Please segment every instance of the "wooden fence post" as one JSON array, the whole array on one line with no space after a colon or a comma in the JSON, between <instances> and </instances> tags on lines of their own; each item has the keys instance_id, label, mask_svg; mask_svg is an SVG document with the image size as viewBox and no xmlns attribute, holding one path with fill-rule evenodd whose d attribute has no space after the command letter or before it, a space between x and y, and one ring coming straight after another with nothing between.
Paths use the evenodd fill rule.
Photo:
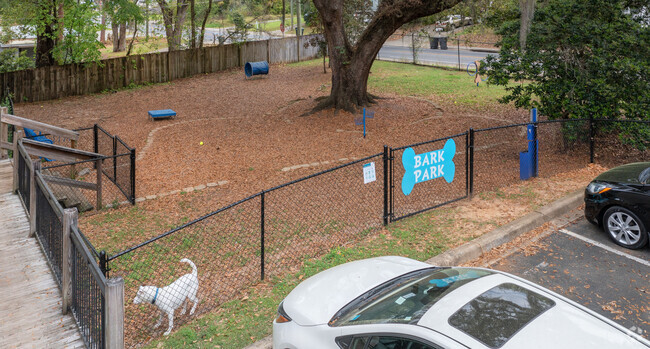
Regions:
<instances>
[{"instance_id":1,"label":"wooden fence post","mask_svg":"<svg viewBox=\"0 0 650 349\"><path fill-rule=\"evenodd\" d=\"M63 216L62 247L62 264L61 268L62 276L62 296L63 300L62 305L62 314L66 315L71 303L71 267L70 263L71 241L70 235L73 227L78 225L78 212L76 208L71 208L69 209L64 209Z\"/></svg>"},{"instance_id":2,"label":"wooden fence post","mask_svg":"<svg viewBox=\"0 0 650 349\"><path fill-rule=\"evenodd\" d=\"M97 173L96 178L96 209L98 212L101 208L102 202L102 178L103 170L102 166L103 164L103 159L97 159L96 162Z\"/></svg>"},{"instance_id":3,"label":"wooden fence post","mask_svg":"<svg viewBox=\"0 0 650 349\"><path fill-rule=\"evenodd\" d=\"M270 45L271 39L268 39L266 43L267 59L267 61L270 65L271 63L271 61L270 56L271 58L270 49Z\"/></svg>"},{"instance_id":4,"label":"wooden fence post","mask_svg":"<svg viewBox=\"0 0 650 349\"><path fill-rule=\"evenodd\" d=\"M107 280L105 296L105 349L124 349L124 282L122 278L118 277L119 278L112 278Z\"/></svg>"},{"instance_id":5,"label":"wooden fence post","mask_svg":"<svg viewBox=\"0 0 650 349\"><path fill-rule=\"evenodd\" d=\"M13 148L14 170L13 185L13 189L12 193L15 193L18 189L18 157L22 155L18 152L18 144L19 140L23 138L23 131L21 130L15 130L13 136Z\"/></svg>"},{"instance_id":6,"label":"wooden fence post","mask_svg":"<svg viewBox=\"0 0 650 349\"><path fill-rule=\"evenodd\" d=\"M29 219L30 225L29 238L33 237L36 231L36 213L37 209L36 202L36 192L37 186L36 175L37 171L40 172L41 168L41 163L40 159L32 161L32 167L30 171L30 196Z\"/></svg>"},{"instance_id":7,"label":"wooden fence post","mask_svg":"<svg viewBox=\"0 0 650 349\"><path fill-rule=\"evenodd\" d=\"M3 142L8 142L8 124L2 122L2 115L8 113L8 108L6 107L0 107L0 144ZM0 159L3 159L8 158L8 151L3 149L0 149Z\"/></svg>"}]
</instances>

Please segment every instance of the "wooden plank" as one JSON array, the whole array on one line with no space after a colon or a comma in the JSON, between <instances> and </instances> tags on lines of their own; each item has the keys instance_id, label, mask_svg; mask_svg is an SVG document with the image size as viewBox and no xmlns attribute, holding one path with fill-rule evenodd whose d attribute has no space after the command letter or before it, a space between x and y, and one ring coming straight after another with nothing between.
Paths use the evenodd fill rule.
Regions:
<instances>
[{"instance_id":1,"label":"wooden plank","mask_svg":"<svg viewBox=\"0 0 650 349\"><path fill-rule=\"evenodd\" d=\"M0 343L0 348L85 348L84 344L72 315L62 316L60 307L61 297L60 292L38 243L35 239L27 237L30 227L17 195L5 194L0 196L0 231L4 232L0 236L0 281L0 295L0 327L2 332Z\"/></svg>"},{"instance_id":2,"label":"wooden plank","mask_svg":"<svg viewBox=\"0 0 650 349\"><path fill-rule=\"evenodd\" d=\"M48 175L42 175L43 179L49 183L57 184L72 187L83 189L93 190L97 190L97 183L92 183L80 181L75 180L67 178Z\"/></svg>"},{"instance_id":3,"label":"wooden plank","mask_svg":"<svg viewBox=\"0 0 650 349\"><path fill-rule=\"evenodd\" d=\"M24 118L9 114L0 114L0 122L16 126L17 127L29 128L38 131L51 135L70 139L75 140L79 140L79 134L78 132L55 126L32 120Z\"/></svg>"},{"instance_id":4,"label":"wooden plank","mask_svg":"<svg viewBox=\"0 0 650 349\"><path fill-rule=\"evenodd\" d=\"M104 157L100 154L65 147L53 144L49 144L26 139L22 139L22 144L30 155L51 158L58 160L73 162L80 160L91 160L100 157Z\"/></svg>"}]
</instances>

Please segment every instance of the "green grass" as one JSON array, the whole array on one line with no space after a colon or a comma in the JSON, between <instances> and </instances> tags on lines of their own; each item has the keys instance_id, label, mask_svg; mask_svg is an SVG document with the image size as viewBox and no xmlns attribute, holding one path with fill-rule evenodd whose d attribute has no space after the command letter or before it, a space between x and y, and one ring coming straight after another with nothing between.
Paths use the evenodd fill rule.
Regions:
<instances>
[{"instance_id":1,"label":"green grass","mask_svg":"<svg viewBox=\"0 0 650 349\"><path fill-rule=\"evenodd\" d=\"M470 76L466 72L436 67L422 66L404 63L380 61L375 61L372 67L368 82L369 91L376 93L392 93L411 96L426 97L435 96L462 105L471 107L498 104L498 98L506 95L504 87L482 83L477 87ZM290 66L300 67L315 66L322 67L322 58L305 61L290 64Z\"/></svg>"},{"instance_id":2,"label":"green grass","mask_svg":"<svg viewBox=\"0 0 650 349\"><path fill-rule=\"evenodd\" d=\"M305 260L302 268L297 272L279 277L273 277L257 286L249 287L241 298L224 303L219 309L183 326L166 338L148 343L147 348L242 348L270 334L272 324L278 304L296 286L305 279L319 272L350 261L386 255L399 255L421 260L425 260L449 248L453 242L445 234L453 221L446 216L454 209L440 209L427 214L413 217L389 226L388 230L375 236L357 246L333 248L321 258ZM340 227L340 222L324 222L327 227Z\"/></svg>"},{"instance_id":3,"label":"green grass","mask_svg":"<svg viewBox=\"0 0 650 349\"><path fill-rule=\"evenodd\" d=\"M425 97L433 95L449 100L453 99L455 103L471 106L479 106L496 103L498 98L503 97L506 93L504 87L489 85L482 83L477 88L472 79L466 72L432 67L420 66L409 64L379 61L374 62L368 82L369 89L376 92L387 92L399 94Z\"/></svg>"}]
</instances>

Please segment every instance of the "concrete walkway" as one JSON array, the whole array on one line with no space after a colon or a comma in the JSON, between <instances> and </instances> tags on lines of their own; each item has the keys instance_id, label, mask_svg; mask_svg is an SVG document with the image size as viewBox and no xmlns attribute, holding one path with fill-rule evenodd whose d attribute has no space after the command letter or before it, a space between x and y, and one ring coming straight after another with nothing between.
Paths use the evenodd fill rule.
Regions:
<instances>
[{"instance_id":1,"label":"concrete walkway","mask_svg":"<svg viewBox=\"0 0 650 349\"><path fill-rule=\"evenodd\" d=\"M11 193L12 187L12 167L9 161L4 160L0 162L0 348L85 348L73 317L69 314L63 317L61 309L61 293L46 261L44 254L35 238L29 238L29 222L19 197Z\"/></svg>"}]
</instances>

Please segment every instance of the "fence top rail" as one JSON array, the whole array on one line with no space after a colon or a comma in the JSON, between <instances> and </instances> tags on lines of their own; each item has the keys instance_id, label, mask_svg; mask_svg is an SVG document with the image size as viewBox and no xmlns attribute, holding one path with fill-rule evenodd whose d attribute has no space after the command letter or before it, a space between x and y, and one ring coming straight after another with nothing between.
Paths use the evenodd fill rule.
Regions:
<instances>
[{"instance_id":1,"label":"fence top rail","mask_svg":"<svg viewBox=\"0 0 650 349\"><path fill-rule=\"evenodd\" d=\"M397 151L405 149L410 147L414 147L428 144L438 142L449 139L458 137L465 136L469 133L467 132L468 131L450 136L449 136L426 141L412 144L399 147L395 148L392 148L393 151Z\"/></svg>"},{"instance_id":2,"label":"fence top rail","mask_svg":"<svg viewBox=\"0 0 650 349\"><path fill-rule=\"evenodd\" d=\"M311 175L291 181L271 188L262 192L268 193L296 183L304 181L309 179L315 177L346 167L365 161L378 156L383 156L383 151L382 153L378 153L340 165Z\"/></svg>"},{"instance_id":3,"label":"fence top rail","mask_svg":"<svg viewBox=\"0 0 650 349\"><path fill-rule=\"evenodd\" d=\"M620 123L618 122L627 123L639 123L650 124L650 120L621 119L604 119L600 118L602 119L592 119L592 121L597 122L601 122Z\"/></svg>"},{"instance_id":4,"label":"fence top rail","mask_svg":"<svg viewBox=\"0 0 650 349\"><path fill-rule=\"evenodd\" d=\"M106 293L106 278L101 271L97 263L92 256L79 232L77 227L73 226L72 227L70 236L73 241L75 247L80 251L80 255L84 258L91 272L103 295L107 294Z\"/></svg>"},{"instance_id":5,"label":"fence top rail","mask_svg":"<svg viewBox=\"0 0 650 349\"><path fill-rule=\"evenodd\" d=\"M260 192L231 204L223 207L219 209L173 229L148 240L132 247L117 253L107 258L107 261L111 261L120 257L135 250L145 246L158 240L182 230L190 226L200 222L217 214L262 195L262 192Z\"/></svg>"},{"instance_id":6,"label":"fence top rail","mask_svg":"<svg viewBox=\"0 0 650 349\"><path fill-rule=\"evenodd\" d=\"M116 135L115 137L116 141L118 141L120 143L126 148L130 151L132 151L135 149L130 147L120 138L120 137Z\"/></svg>"},{"instance_id":7,"label":"fence top rail","mask_svg":"<svg viewBox=\"0 0 650 349\"><path fill-rule=\"evenodd\" d=\"M4 123L20 127L33 129L40 132L44 132L51 135L65 138L77 141L79 138L79 133L75 131L28 119L9 114L0 113L0 123Z\"/></svg>"},{"instance_id":8,"label":"fence top rail","mask_svg":"<svg viewBox=\"0 0 650 349\"><path fill-rule=\"evenodd\" d=\"M112 155L108 156L104 156L102 155L96 158L67 163L62 164L43 167L43 169L50 169L62 167L71 166L77 165L90 162L95 162L100 160L104 161L104 160L117 158L119 157L130 156L131 153L123 153L121 154Z\"/></svg>"},{"instance_id":9,"label":"fence top rail","mask_svg":"<svg viewBox=\"0 0 650 349\"><path fill-rule=\"evenodd\" d=\"M512 124L500 126L491 127L487 128L479 129L474 130L475 133L497 130L502 129L526 126L533 123L531 122L526 122L524 123Z\"/></svg>"}]
</instances>

